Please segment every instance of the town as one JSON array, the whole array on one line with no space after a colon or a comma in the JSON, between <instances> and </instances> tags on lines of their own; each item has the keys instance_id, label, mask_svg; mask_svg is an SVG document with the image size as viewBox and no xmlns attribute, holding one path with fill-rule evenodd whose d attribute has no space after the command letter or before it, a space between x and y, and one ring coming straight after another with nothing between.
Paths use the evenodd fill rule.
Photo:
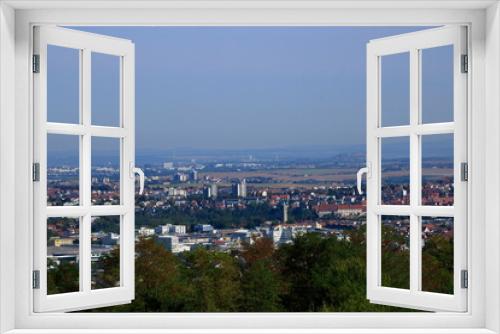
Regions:
<instances>
[{"instance_id":1,"label":"town","mask_svg":"<svg viewBox=\"0 0 500 334\"><path fill-rule=\"evenodd\" d=\"M241 249L242 245L263 237L271 239L275 247L292 242L297 235L312 232L339 239L349 238L345 232L362 227L365 223L366 207L366 197L358 194L354 185L354 174L360 162L355 159L336 159L337 166L325 166L317 167L308 163L292 161L276 163L251 161L203 164L191 162L165 162L161 164L145 166L146 184L144 195L136 196L136 238L151 238L174 254L190 251L199 248L227 252ZM77 219L62 218L50 218L48 225L48 258L56 264L62 261L78 262L79 228ZM66 166L49 167L48 205L79 205L78 168ZM92 205L116 205L120 203L119 170L114 166L100 166L92 169ZM120 217L92 217L92 261L96 262L119 245ZM422 201L424 205L453 205L453 177L448 176L446 168L442 168L443 173L425 181L422 188ZM400 169L386 173L387 181L382 188L382 199L384 204L409 204L409 184L400 181L405 174L404 166ZM449 219L433 219L423 222L424 237L440 234L452 237L453 227ZM409 235L409 224L399 217L385 217L382 223L392 225L403 236Z\"/></svg>"}]
</instances>

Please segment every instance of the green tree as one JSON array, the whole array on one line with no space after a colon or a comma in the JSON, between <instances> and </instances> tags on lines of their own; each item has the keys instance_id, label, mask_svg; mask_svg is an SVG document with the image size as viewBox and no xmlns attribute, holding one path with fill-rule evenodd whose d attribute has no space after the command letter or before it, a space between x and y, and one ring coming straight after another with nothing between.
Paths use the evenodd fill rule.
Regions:
<instances>
[{"instance_id":1,"label":"green tree","mask_svg":"<svg viewBox=\"0 0 500 334\"><path fill-rule=\"evenodd\" d=\"M241 286L241 305L240 310L244 312L273 312L282 311L280 292L281 281L278 273L275 272L272 268L271 261L267 259L261 259L253 263L250 267L243 271L243 274Z\"/></svg>"},{"instance_id":2,"label":"green tree","mask_svg":"<svg viewBox=\"0 0 500 334\"><path fill-rule=\"evenodd\" d=\"M453 294L454 285L453 284L454 269L453 260L453 238L447 239L440 235L436 235L426 240L425 244L422 250L422 289L425 291L441 293Z\"/></svg>"},{"instance_id":3,"label":"green tree","mask_svg":"<svg viewBox=\"0 0 500 334\"><path fill-rule=\"evenodd\" d=\"M62 262L58 265L52 260L48 259L47 268L47 288L48 294L56 294L61 293L74 292L79 291L79 268L78 263L74 262Z\"/></svg>"},{"instance_id":4,"label":"green tree","mask_svg":"<svg viewBox=\"0 0 500 334\"><path fill-rule=\"evenodd\" d=\"M254 240L252 244L246 242L243 246L243 249L240 255L243 261L242 268L242 280L241 287L242 291L241 298L241 311L246 312L274 312L282 310L281 300L281 296L283 288L283 281L282 281L274 259L275 250L274 245L272 240L268 238L260 238Z\"/></svg>"},{"instance_id":5,"label":"green tree","mask_svg":"<svg viewBox=\"0 0 500 334\"><path fill-rule=\"evenodd\" d=\"M409 289L409 282L410 254L404 234L401 233L391 226L383 225L382 228L382 243L381 247L382 267L382 286L405 289Z\"/></svg>"},{"instance_id":6,"label":"green tree","mask_svg":"<svg viewBox=\"0 0 500 334\"><path fill-rule=\"evenodd\" d=\"M240 298L240 272L237 262L234 257L226 253L210 251L200 248L193 251L185 253L183 260L185 264L185 276L189 285L190 292L186 305L186 310L192 312L233 312L239 309L238 302Z\"/></svg>"},{"instance_id":7,"label":"green tree","mask_svg":"<svg viewBox=\"0 0 500 334\"><path fill-rule=\"evenodd\" d=\"M188 291L188 287L184 280L178 259L171 253L152 239L147 239L141 238L136 244L135 279L135 298L132 303L108 308L105 310L100 309L96 311L145 312L176 312L185 311L185 302ZM118 253L113 252L105 261L104 266L110 268L117 268L116 263L119 259Z\"/></svg>"}]
</instances>

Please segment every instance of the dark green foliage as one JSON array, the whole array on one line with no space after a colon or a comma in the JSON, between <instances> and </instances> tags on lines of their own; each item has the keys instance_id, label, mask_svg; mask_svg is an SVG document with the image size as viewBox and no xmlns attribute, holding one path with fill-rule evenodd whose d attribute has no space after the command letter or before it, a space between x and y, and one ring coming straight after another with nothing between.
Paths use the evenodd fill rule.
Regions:
<instances>
[{"instance_id":1,"label":"dark green foliage","mask_svg":"<svg viewBox=\"0 0 500 334\"><path fill-rule=\"evenodd\" d=\"M454 271L453 260L453 239L447 239L442 236L436 236L427 240L422 250L422 289L425 291L442 293L453 294L453 275Z\"/></svg>"},{"instance_id":2,"label":"dark green foliage","mask_svg":"<svg viewBox=\"0 0 500 334\"><path fill-rule=\"evenodd\" d=\"M210 224L217 228L252 228L256 226L261 225L267 220L281 221L282 217L282 207L273 208L267 204L257 204L255 205L248 205L245 209L237 208L230 210L224 210L213 208L206 208L202 210L198 210L191 208L181 208L173 206L167 209L157 211L156 216L149 212L141 214L136 214L136 226L148 226L152 227L163 224L179 224L191 226L198 224Z\"/></svg>"},{"instance_id":3,"label":"dark green foliage","mask_svg":"<svg viewBox=\"0 0 500 334\"><path fill-rule=\"evenodd\" d=\"M120 234L120 221L119 217L115 216L101 216L96 219L96 220L92 222L92 230L95 231L102 231L116 233Z\"/></svg>"},{"instance_id":4,"label":"dark green foliage","mask_svg":"<svg viewBox=\"0 0 500 334\"><path fill-rule=\"evenodd\" d=\"M235 258L226 253L209 251L201 248L185 254L184 262L185 268L185 279L189 286L189 292L186 299L186 311L191 312L233 312L238 310L238 301L240 297L240 272Z\"/></svg>"},{"instance_id":5,"label":"dark green foliage","mask_svg":"<svg viewBox=\"0 0 500 334\"><path fill-rule=\"evenodd\" d=\"M405 289L409 289L410 275L409 271L410 269L410 254L409 249L405 248L406 242L407 242L403 236L394 229L386 225L382 225L382 248L381 252L382 260L382 286Z\"/></svg>"},{"instance_id":6,"label":"dark green foliage","mask_svg":"<svg viewBox=\"0 0 500 334\"><path fill-rule=\"evenodd\" d=\"M285 282L283 280L274 260L275 254L275 250L272 240L267 238L255 239L253 244L245 244L241 254L242 264L241 295L240 310L243 312L273 312L282 311L281 297L285 292Z\"/></svg>"},{"instance_id":7,"label":"dark green foliage","mask_svg":"<svg viewBox=\"0 0 500 334\"><path fill-rule=\"evenodd\" d=\"M282 307L280 294L282 285L283 283L277 272L273 270L271 260L267 259L262 259L257 261L243 271L243 274L241 286L241 292L240 311L245 312L276 312L284 310Z\"/></svg>"},{"instance_id":8,"label":"dark green foliage","mask_svg":"<svg viewBox=\"0 0 500 334\"><path fill-rule=\"evenodd\" d=\"M118 246L112 250L110 254L102 257L99 261L92 263L93 270L92 285L92 289L110 288L111 287L119 286L120 278L120 250Z\"/></svg>"},{"instance_id":9,"label":"dark green foliage","mask_svg":"<svg viewBox=\"0 0 500 334\"><path fill-rule=\"evenodd\" d=\"M77 263L73 262L63 262L57 265L52 260L48 260L47 267L48 267L47 274L47 290L48 294L56 294L61 293L74 292L79 291L79 267Z\"/></svg>"}]
</instances>

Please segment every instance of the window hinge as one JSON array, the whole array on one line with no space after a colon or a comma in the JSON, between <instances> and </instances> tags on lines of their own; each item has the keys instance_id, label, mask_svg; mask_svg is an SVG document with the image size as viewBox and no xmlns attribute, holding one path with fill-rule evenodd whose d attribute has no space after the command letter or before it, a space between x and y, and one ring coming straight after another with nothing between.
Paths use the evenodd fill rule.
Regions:
<instances>
[{"instance_id":1,"label":"window hinge","mask_svg":"<svg viewBox=\"0 0 500 334\"><path fill-rule=\"evenodd\" d=\"M468 73L468 55L465 54L461 56L461 72L464 73Z\"/></svg>"},{"instance_id":2,"label":"window hinge","mask_svg":"<svg viewBox=\"0 0 500 334\"><path fill-rule=\"evenodd\" d=\"M33 68L32 69L33 73L39 73L40 71L40 56L34 53L32 63Z\"/></svg>"},{"instance_id":3,"label":"window hinge","mask_svg":"<svg viewBox=\"0 0 500 334\"><path fill-rule=\"evenodd\" d=\"M469 175L468 167L468 163L464 162L462 163L461 164L461 181L468 181L468 173Z\"/></svg>"},{"instance_id":4,"label":"window hinge","mask_svg":"<svg viewBox=\"0 0 500 334\"><path fill-rule=\"evenodd\" d=\"M467 289L468 287L468 271L466 270L462 270L461 273L461 288L463 289Z\"/></svg>"},{"instance_id":5,"label":"window hinge","mask_svg":"<svg viewBox=\"0 0 500 334\"><path fill-rule=\"evenodd\" d=\"M40 181L40 164L38 163L33 163L32 171L33 175L32 174L33 181L37 182Z\"/></svg>"},{"instance_id":6,"label":"window hinge","mask_svg":"<svg viewBox=\"0 0 500 334\"><path fill-rule=\"evenodd\" d=\"M33 289L40 289L40 271L38 270L33 270L32 279L32 285Z\"/></svg>"}]
</instances>

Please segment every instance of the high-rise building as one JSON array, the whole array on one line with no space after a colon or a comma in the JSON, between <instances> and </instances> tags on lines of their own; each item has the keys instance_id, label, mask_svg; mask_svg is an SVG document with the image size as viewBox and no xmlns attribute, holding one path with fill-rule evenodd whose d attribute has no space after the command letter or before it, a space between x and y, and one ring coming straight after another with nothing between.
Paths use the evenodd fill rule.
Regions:
<instances>
[{"instance_id":1,"label":"high-rise building","mask_svg":"<svg viewBox=\"0 0 500 334\"><path fill-rule=\"evenodd\" d=\"M217 196L217 190L218 192L217 186L216 184L212 184L204 187L203 191L203 195L205 199L216 198Z\"/></svg>"},{"instance_id":2,"label":"high-rise building","mask_svg":"<svg viewBox=\"0 0 500 334\"><path fill-rule=\"evenodd\" d=\"M233 183L232 186L232 195L239 198L239 197L243 198L247 197L247 190L246 179L242 179L241 181Z\"/></svg>"},{"instance_id":3,"label":"high-rise building","mask_svg":"<svg viewBox=\"0 0 500 334\"><path fill-rule=\"evenodd\" d=\"M190 180L196 182L198 179L198 172L194 169L192 169L189 174L189 176Z\"/></svg>"},{"instance_id":4,"label":"high-rise building","mask_svg":"<svg viewBox=\"0 0 500 334\"><path fill-rule=\"evenodd\" d=\"M239 197L239 183L234 182L233 184L232 182L231 188L231 192L233 197Z\"/></svg>"},{"instance_id":5,"label":"high-rise building","mask_svg":"<svg viewBox=\"0 0 500 334\"><path fill-rule=\"evenodd\" d=\"M188 176L186 174L180 173L176 173L173 178L173 181L178 183L185 182L188 180Z\"/></svg>"},{"instance_id":6,"label":"high-rise building","mask_svg":"<svg viewBox=\"0 0 500 334\"><path fill-rule=\"evenodd\" d=\"M210 189L211 187L211 195L213 198L217 198L218 194L218 188L216 183L212 183L214 184L211 184Z\"/></svg>"},{"instance_id":7,"label":"high-rise building","mask_svg":"<svg viewBox=\"0 0 500 334\"><path fill-rule=\"evenodd\" d=\"M247 197L247 188L246 179L243 179L240 184L240 197L244 197L243 198Z\"/></svg>"},{"instance_id":8,"label":"high-rise building","mask_svg":"<svg viewBox=\"0 0 500 334\"><path fill-rule=\"evenodd\" d=\"M204 198L208 199L212 198L212 194L211 187L207 186L205 186L203 190L203 194Z\"/></svg>"},{"instance_id":9,"label":"high-rise building","mask_svg":"<svg viewBox=\"0 0 500 334\"><path fill-rule=\"evenodd\" d=\"M287 203L283 203L283 222L285 225L288 221L288 205Z\"/></svg>"}]
</instances>

